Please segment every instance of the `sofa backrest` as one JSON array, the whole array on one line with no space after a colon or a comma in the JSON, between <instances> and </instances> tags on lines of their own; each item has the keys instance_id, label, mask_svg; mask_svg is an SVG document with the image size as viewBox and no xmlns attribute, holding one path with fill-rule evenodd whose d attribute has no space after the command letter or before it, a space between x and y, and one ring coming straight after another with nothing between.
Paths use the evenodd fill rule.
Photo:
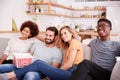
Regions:
<instances>
[{"instance_id":1,"label":"sofa backrest","mask_svg":"<svg viewBox=\"0 0 120 80\"><path fill-rule=\"evenodd\" d=\"M86 44L82 44L83 49L84 53L84 59L91 60L91 48L87 45Z\"/></svg>"},{"instance_id":2,"label":"sofa backrest","mask_svg":"<svg viewBox=\"0 0 120 80\"><path fill-rule=\"evenodd\" d=\"M114 67L111 75L110 80L120 80L120 69L119 71L120 67L120 60L118 61L117 61ZM83 49L84 53L84 58L88 60L91 60L91 49L88 45L84 44L82 44Z\"/></svg>"},{"instance_id":3,"label":"sofa backrest","mask_svg":"<svg viewBox=\"0 0 120 80\"><path fill-rule=\"evenodd\" d=\"M10 38L0 38L0 56L1 58L2 54L4 51L8 43L9 39Z\"/></svg>"},{"instance_id":4,"label":"sofa backrest","mask_svg":"<svg viewBox=\"0 0 120 80\"><path fill-rule=\"evenodd\" d=\"M116 65L115 65L111 74L111 76L110 80L120 80L120 69L119 71L120 67L120 61L119 59L116 63Z\"/></svg>"}]
</instances>

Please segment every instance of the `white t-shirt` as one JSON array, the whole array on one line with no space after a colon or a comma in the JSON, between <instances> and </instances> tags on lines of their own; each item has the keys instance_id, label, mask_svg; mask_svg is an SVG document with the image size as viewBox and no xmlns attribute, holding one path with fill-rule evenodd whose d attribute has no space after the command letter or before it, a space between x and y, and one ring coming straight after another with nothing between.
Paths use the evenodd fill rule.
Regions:
<instances>
[{"instance_id":1,"label":"white t-shirt","mask_svg":"<svg viewBox=\"0 0 120 80\"><path fill-rule=\"evenodd\" d=\"M3 54L6 54L8 56L7 59L8 60L13 60L14 56L14 53L28 53L29 51L29 50L33 44L34 43L38 41L40 40L38 40L33 38L25 40L22 40L18 38L15 38L11 39L8 43L8 45L5 50Z\"/></svg>"},{"instance_id":2,"label":"white t-shirt","mask_svg":"<svg viewBox=\"0 0 120 80\"><path fill-rule=\"evenodd\" d=\"M51 64L54 62L61 63L62 61L62 53L60 49L56 47L48 47L44 44L46 43L40 42L42 43L38 42L34 44L31 49L34 53L33 56L33 62L40 59L41 60L45 61L46 63Z\"/></svg>"}]
</instances>

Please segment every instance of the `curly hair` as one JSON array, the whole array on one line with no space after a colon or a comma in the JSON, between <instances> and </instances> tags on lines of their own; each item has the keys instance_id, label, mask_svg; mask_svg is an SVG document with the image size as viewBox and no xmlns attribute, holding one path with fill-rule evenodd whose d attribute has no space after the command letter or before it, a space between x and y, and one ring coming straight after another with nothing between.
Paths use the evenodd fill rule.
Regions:
<instances>
[{"instance_id":1,"label":"curly hair","mask_svg":"<svg viewBox=\"0 0 120 80\"><path fill-rule=\"evenodd\" d=\"M27 27L28 29L29 27L30 31L31 36L27 37L29 38L37 36L39 34L39 30L38 25L34 22L30 21L26 21L23 23L22 24L20 29L21 33L23 29Z\"/></svg>"}]
</instances>

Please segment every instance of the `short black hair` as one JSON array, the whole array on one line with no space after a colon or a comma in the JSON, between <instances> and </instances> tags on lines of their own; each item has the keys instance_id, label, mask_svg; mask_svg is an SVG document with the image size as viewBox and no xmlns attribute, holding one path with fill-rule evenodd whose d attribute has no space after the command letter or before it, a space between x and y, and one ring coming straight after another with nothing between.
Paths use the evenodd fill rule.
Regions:
<instances>
[{"instance_id":1,"label":"short black hair","mask_svg":"<svg viewBox=\"0 0 120 80\"><path fill-rule=\"evenodd\" d=\"M47 31L48 30L53 31L55 36L59 35L58 34L58 31L56 27L52 26L49 27L45 30Z\"/></svg>"},{"instance_id":2,"label":"short black hair","mask_svg":"<svg viewBox=\"0 0 120 80\"><path fill-rule=\"evenodd\" d=\"M111 21L105 18L102 18L98 20L97 24L102 21L107 23L111 26L109 27L112 27L112 25Z\"/></svg>"}]
</instances>

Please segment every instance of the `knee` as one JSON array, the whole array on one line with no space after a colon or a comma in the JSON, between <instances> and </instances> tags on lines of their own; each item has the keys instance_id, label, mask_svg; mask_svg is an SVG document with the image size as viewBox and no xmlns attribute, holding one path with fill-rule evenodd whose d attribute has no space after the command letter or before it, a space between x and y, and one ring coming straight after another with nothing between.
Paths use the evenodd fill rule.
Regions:
<instances>
[{"instance_id":1,"label":"knee","mask_svg":"<svg viewBox=\"0 0 120 80\"><path fill-rule=\"evenodd\" d=\"M88 65L90 62L90 61L85 59L86 60L83 60L80 64L79 62L78 66L84 65Z\"/></svg>"},{"instance_id":2,"label":"knee","mask_svg":"<svg viewBox=\"0 0 120 80\"><path fill-rule=\"evenodd\" d=\"M33 63L38 66L39 64L40 66L46 64L46 62L45 62L41 60L37 60ZM47 64L48 64L49 63L47 63Z\"/></svg>"},{"instance_id":3,"label":"knee","mask_svg":"<svg viewBox=\"0 0 120 80\"><path fill-rule=\"evenodd\" d=\"M27 72L24 76L23 80L40 80L40 76L38 72Z\"/></svg>"},{"instance_id":4,"label":"knee","mask_svg":"<svg viewBox=\"0 0 120 80\"><path fill-rule=\"evenodd\" d=\"M83 59L83 63L89 63L90 61L85 59L84 61Z\"/></svg>"},{"instance_id":5,"label":"knee","mask_svg":"<svg viewBox=\"0 0 120 80\"><path fill-rule=\"evenodd\" d=\"M41 61L42 60L37 60L33 63L35 64L39 64Z\"/></svg>"}]
</instances>

